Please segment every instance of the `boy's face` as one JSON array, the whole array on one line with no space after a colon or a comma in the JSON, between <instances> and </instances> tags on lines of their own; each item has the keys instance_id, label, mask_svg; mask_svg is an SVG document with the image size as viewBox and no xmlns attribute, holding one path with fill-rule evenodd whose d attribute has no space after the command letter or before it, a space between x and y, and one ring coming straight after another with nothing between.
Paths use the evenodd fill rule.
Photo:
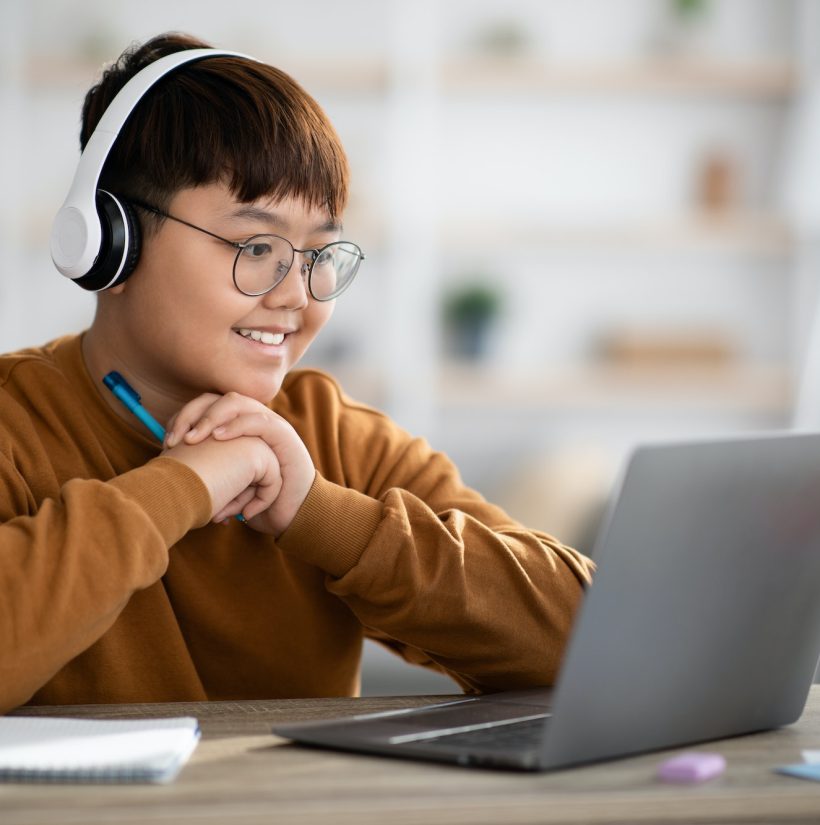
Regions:
<instances>
[{"instance_id":1,"label":"boy's face","mask_svg":"<svg viewBox=\"0 0 820 825\"><path fill-rule=\"evenodd\" d=\"M235 248L175 221L165 219L159 230L146 238L137 269L125 284L115 289L106 301L115 317L120 356L136 375L158 392L184 400L205 392L237 392L267 403L279 390L286 373L296 364L332 314L333 302L318 302L311 298L299 268L304 259L298 252L287 277L266 295L251 297L241 294L232 281ZM317 248L339 238L339 228L332 226L326 211L308 208L300 201L289 198L276 202L263 198L251 204L237 202L225 185L215 184L179 191L167 208L168 213L230 240L243 241L259 233L279 234L300 249ZM239 329L273 334L275 343L265 343L240 334Z\"/></svg>"}]
</instances>

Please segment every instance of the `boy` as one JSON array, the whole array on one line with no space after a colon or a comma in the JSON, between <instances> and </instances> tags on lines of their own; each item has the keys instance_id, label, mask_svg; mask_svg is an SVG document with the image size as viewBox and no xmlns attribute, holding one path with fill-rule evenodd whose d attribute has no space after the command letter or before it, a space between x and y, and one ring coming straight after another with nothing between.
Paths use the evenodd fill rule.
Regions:
<instances>
[{"instance_id":1,"label":"boy","mask_svg":"<svg viewBox=\"0 0 820 825\"><path fill-rule=\"evenodd\" d=\"M0 573L3 589L0 653L0 710L26 704L174 701L351 695L358 691L362 636L375 638L408 660L446 672L466 691L488 691L551 683L592 563L547 536L529 531L462 485L453 464L378 412L347 399L331 378L315 370L292 370L327 320L364 256L340 234L347 191L347 163L337 136L317 104L289 77L267 65L239 57L215 56L179 67L146 92L122 129L104 164L99 186L128 203L143 232L132 275L99 293L95 318L86 333L0 358ZM124 54L85 98L81 135L83 148L112 99L130 78L164 55L207 45L183 35L164 35ZM126 377L167 432L162 445L106 391L101 379L114 369Z\"/></svg>"}]
</instances>

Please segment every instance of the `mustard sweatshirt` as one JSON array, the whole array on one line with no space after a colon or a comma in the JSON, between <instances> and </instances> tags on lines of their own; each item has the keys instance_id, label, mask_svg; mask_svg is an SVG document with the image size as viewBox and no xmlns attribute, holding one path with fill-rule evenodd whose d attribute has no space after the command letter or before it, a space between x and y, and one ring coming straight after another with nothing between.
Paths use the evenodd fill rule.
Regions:
<instances>
[{"instance_id":1,"label":"mustard sweatshirt","mask_svg":"<svg viewBox=\"0 0 820 825\"><path fill-rule=\"evenodd\" d=\"M292 424L308 448L317 470L316 481L293 523L277 541L235 521L228 526L209 524L209 492L196 474L180 462L160 456L160 447L111 410L83 365L80 336L73 336L0 358L0 712L25 704L154 702L356 695L363 636L373 637L409 661L446 672L468 693L552 683L586 582L590 581L591 562L547 535L529 531L463 484L451 461L377 411L348 399L330 377L314 369L291 372L270 406Z\"/></svg>"}]
</instances>

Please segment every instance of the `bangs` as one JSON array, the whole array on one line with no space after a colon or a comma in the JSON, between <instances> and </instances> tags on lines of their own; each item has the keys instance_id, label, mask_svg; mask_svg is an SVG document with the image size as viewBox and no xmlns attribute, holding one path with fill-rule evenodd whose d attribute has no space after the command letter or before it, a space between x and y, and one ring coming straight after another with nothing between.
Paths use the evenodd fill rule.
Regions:
<instances>
[{"instance_id":1,"label":"bangs","mask_svg":"<svg viewBox=\"0 0 820 825\"><path fill-rule=\"evenodd\" d=\"M289 196L302 200L308 207L326 209L332 218L339 219L347 203L349 174L346 156L337 134L319 105L289 75L266 64L235 57L212 57L180 68L161 81L146 94L127 121L108 158L102 176L103 185L126 196L131 194L164 209L177 190L219 182L225 183L239 202L250 202L266 196L276 201Z\"/></svg>"}]
</instances>

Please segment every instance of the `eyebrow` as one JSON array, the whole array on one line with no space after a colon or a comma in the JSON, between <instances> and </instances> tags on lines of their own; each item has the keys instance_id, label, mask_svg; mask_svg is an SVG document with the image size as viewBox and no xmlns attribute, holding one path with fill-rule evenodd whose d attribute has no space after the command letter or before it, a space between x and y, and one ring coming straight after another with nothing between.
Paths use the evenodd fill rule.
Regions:
<instances>
[{"instance_id":1,"label":"eyebrow","mask_svg":"<svg viewBox=\"0 0 820 825\"><path fill-rule=\"evenodd\" d=\"M286 230L289 226L287 222L275 213L251 204L244 204L227 214L227 218L233 218L248 219L268 224L278 228ZM318 232L341 232L343 228L342 222L330 218L318 226L314 227L313 231Z\"/></svg>"}]
</instances>

